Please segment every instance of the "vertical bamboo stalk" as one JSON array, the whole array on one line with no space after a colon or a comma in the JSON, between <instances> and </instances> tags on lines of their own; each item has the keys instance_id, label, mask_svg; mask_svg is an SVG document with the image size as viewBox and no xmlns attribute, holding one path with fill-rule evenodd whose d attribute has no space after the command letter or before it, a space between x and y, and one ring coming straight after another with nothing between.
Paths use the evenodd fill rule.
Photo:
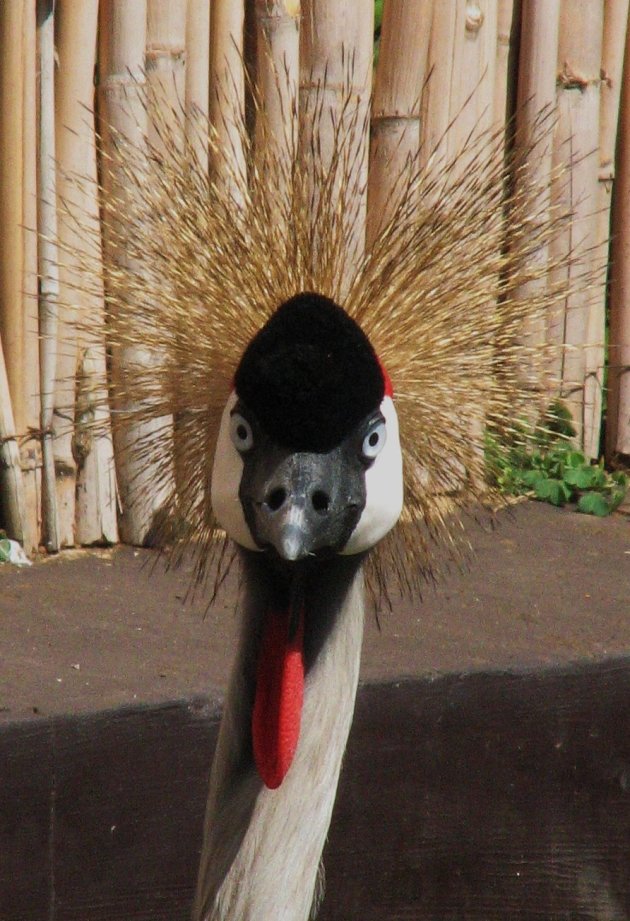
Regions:
<instances>
[{"instance_id":1,"label":"vertical bamboo stalk","mask_svg":"<svg viewBox=\"0 0 630 921\"><path fill-rule=\"evenodd\" d=\"M114 151L112 130L132 143L136 151L141 151L147 127L147 115L144 100L144 70L147 16L146 0L102 0L100 8L100 32L99 63L103 145L106 156L103 162L104 198L115 196L118 202L116 212L120 225L114 230L114 237L124 239L124 201L126 192L124 176L106 157ZM170 489L165 483L165 471L151 470L139 455L139 445L151 444L154 439L168 437L169 420L162 419L125 426L113 424L116 464L122 509L119 523L122 540L134 544L142 544L147 538ZM115 388L127 363L142 364L146 359L139 347L114 350L112 357L112 373ZM110 234L106 232L104 243L107 250L107 259L114 265L125 265L129 257L123 245L115 245Z\"/></svg>"},{"instance_id":2,"label":"vertical bamboo stalk","mask_svg":"<svg viewBox=\"0 0 630 921\"><path fill-rule=\"evenodd\" d=\"M356 130L351 142L355 147L352 156L354 167L350 176L344 177L345 188L354 190L354 200L345 201L346 223L345 235L347 256L341 287L343 293L364 253L366 237L368 157L369 153L369 111L372 76L374 8L371 0L357 0L353 3L339 4L331 0L308 0L303 6L300 57L300 112L303 122L321 106L322 116L318 121L318 144L324 169L331 159L335 124L340 122L344 100L350 93L355 111L349 116L355 120ZM303 155L308 156L309 138L303 137Z\"/></svg>"},{"instance_id":3,"label":"vertical bamboo stalk","mask_svg":"<svg viewBox=\"0 0 630 921\"><path fill-rule=\"evenodd\" d=\"M551 183L553 171L553 146L549 133L540 136L540 116L552 113L556 105L556 87L558 40L560 24L560 0L549 0L543 5L533 0L523 0L518 75L515 142L517 149L528 153L522 167L521 180L537 190L536 211L544 221L551 208ZM531 327L530 334L531 345L543 345L547 339L547 327L552 327L557 321L555 317L549 317L546 323L542 321ZM527 286L521 295L535 297L545 288L544 275L540 280ZM549 264L549 246L543 245L538 251L536 257L541 268ZM555 374L560 378L559 366Z\"/></svg>"},{"instance_id":4,"label":"vertical bamboo stalk","mask_svg":"<svg viewBox=\"0 0 630 921\"><path fill-rule=\"evenodd\" d=\"M26 514L24 526L24 546L27 552L35 551L40 543L42 454L40 438L31 433L40 432L40 403L38 285L37 191L37 36L36 3L24 3L23 32L23 167L22 178L24 235L23 240L23 358L24 418L18 431L22 436L20 446Z\"/></svg>"},{"instance_id":5,"label":"vertical bamboo stalk","mask_svg":"<svg viewBox=\"0 0 630 921\"><path fill-rule=\"evenodd\" d=\"M420 107L422 91L426 77L432 6L431 0L410 0L403 4L387 1L384 6L379 57L372 107L370 158L368 181L367 222L367 245L370 249L379 231L387 225L397 206L396 193L404 174L417 160L420 147Z\"/></svg>"},{"instance_id":6,"label":"vertical bamboo stalk","mask_svg":"<svg viewBox=\"0 0 630 921\"><path fill-rule=\"evenodd\" d=\"M630 31L627 30L619 122L619 135L612 224L610 294L610 328L608 397L606 431L606 452L608 460L614 460L617 454L630 456Z\"/></svg>"},{"instance_id":7,"label":"vertical bamboo stalk","mask_svg":"<svg viewBox=\"0 0 630 921\"><path fill-rule=\"evenodd\" d=\"M27 514L25 503L20 456L16 434L3 349L0 340L0 488L6 529L10 537L24 544L25 525Z\"/></svg>"},{"instance_id":8,"label":"vertical bamboo stalk","mask_svg":"<svg viewBox=\"0 0 630 921\"><path fill-rule=\"evenodd\" d=\"M103 329L104 296L100 286L82 284L82 266L89 257L88 244L73 222L61 220L58 237L63 253L60 266L59 354L58 359L56 406L63 422L56 433L55 450L58 495L60 500L60 535L62 544L113 543L117 538L115 478L109 419L102 390L105 375L104 344L84 341L77 330L87 322L95 329ZM79 214L94 227L98 226L99 212L94 115L94 80L98 17L98 0L86 0L80 4L67 0L57 0L55 29L57 55L56 90L57 196L73 214ZM74 423L74 431L70 429L69 420Z\"/></svg>"},{"instance_id":9,"label":"vertical bamboo stalk","mask_svg":"<svg viewBox=\"0 0 630 921\"><path fill-rule=\"evenodd\" d=\"M39 305L41 399L41 418L43 465L42 502L45 544L50 553L60 550L60 542L53 435L53 423L57 356L59 279L58 272L55 155L55 95L54 78L55 58L54 35L54 3L50 0L38 0L38 47L40 67L39 128L39 211L38 215L40 292Z\"/></svg>"},{"instance_id":10,"label":"vertical bamboo stalk","mask_svg":"<svg viewBox=\"0 0 630 921\"><path fill-rule=\"evenodd\" d=\"M562 0L558 53L559 88L558 123L555 140L555 160L560 164L572 156L570 183L564 183L564 205L574 214L568 250L558 252L562 260L568 257L572 249L583 249L579 264L568 259L570 276L586 267L603 269L601 241L598 237L601 222L597 213L600 192L598 184L598 158L595 153L599 143L600 97L603 26L603 0ZM586 290L581 286L567 298L562 325L551 330L565 346L562 361L562 395L569 407L580 432L585 453L591 458L598 457L603 377L605 325L605 291L603 275L598 289Z\"/></svg>"},{"instance_id":11,"label":"vertical bamboo stalk","mask_svg":"<svg viewBox=\"0 0 630 921\"><path fill-rule=\"evenodd\" d=\"M284 222L288 213L291 182L291 162L297 136L298 122L300 11L300 0L255 0L257 83L263 106L257 111L256 130L256 148L261 164L266 156L268 163L274 163L277 186L274 190L274 198L278 227L284 229Z\"/></svg>"},{"instance_id":12,"label":"vertical bamboo stalk","mask_svg":"<svg viewBox=\"0 0 630 921\"><path fill-rule=\"evenodd\" d=\"M179 144L183 136L184 107L185 103L186 0L148 0L147 13L147 40L145 60L147 83L151 91L150 97L161 110L161 118L167 122L172 133L172 140ZM152 133L151 119L149 125L149 136L152 141L156 140Z\"/></svg>"},{"instance_id":13,"label":"vertical bamboo stalk","mask_svg":"<svg viewBox=\"0 0 630 921\"><path fill-rule=\"evenodd\" d=\"M229 185L236 202L240 202L242 197L238 186L245 181L245 158L240 127L244 124L245 85L243 62L244 30L244 0L213 0L211 7L210 38L210 120L216 135L218 146L229 153L231 164L228 176L223 158L212 158L211 169L216 179L225 181Z\"/></svg>"},{"instance_id":14,"label":"vertical bamboo stalk","mask_svg":"<svg viewBox=\"0 0 630 921\"><path fill-rule=\"evenodd\" d=\"M210 37L210 0L188 0L186 26L185 106L187 120L187 138L194 151L200 165L207 171L208 165L207 128L206 121L209 115Z\"/></svg>"},{"instance_id":15,"label":"vertical bamboo stalk","mask_svg":"<svg viewBox=\"0 0 630 921\"><path fill-rule=\"evenodd\" d=\"M23 433L26 425L26 415L23 385L24 351L22 301L23 267L22 189L23 167L23 90L22 47L24 8L22 0L9 0L0 4L0 225L2 229L2 258L0 262L0 336L4 349L14 417L18 432Z\"/></svg>"}]
</instances>

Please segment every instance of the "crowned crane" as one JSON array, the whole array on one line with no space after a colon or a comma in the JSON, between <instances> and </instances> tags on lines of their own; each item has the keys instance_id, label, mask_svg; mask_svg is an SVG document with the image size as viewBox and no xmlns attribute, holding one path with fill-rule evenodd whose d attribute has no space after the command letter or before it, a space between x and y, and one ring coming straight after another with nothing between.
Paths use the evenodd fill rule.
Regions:
<instances>
[{"instance_id":1,"label":"crowned crane","mask_svg":"<svg viewBox=\"0 0 630 921\"><path fill-rule=\"evenodd\" d=\"M365 555L397 522L403 503L402 458L390 381L371 344L356 322L331 300L316 293L300 293L281 305L246 348L234 377L234 387L222 416L212 476L212 504L219 521L240 547L245 585L240 641L228 690L211 777L195 915L205 921L304 921L317 911L319 863L330 820L357 689L364 614L362 566Z\"/></svg>"}]
</instances>

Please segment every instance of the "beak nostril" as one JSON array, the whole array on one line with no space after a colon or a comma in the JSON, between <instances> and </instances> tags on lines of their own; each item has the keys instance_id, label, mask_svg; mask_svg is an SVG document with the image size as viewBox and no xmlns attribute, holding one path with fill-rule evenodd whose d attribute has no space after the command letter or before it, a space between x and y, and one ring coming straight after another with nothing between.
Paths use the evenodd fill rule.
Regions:
<instances>
[{"instance_id":1,"label":"beak nostril","mask_svg":"<svg viewBox=\"0 0 630 921\"><path fill-rule=\"evenodd\" d=\"M328 495L321 490L316 490L312 495L311 500L314 510L321 513L327 512L330 504L330 499Z\"/></svg>"},{"instance_id":2,"label":"beak nostril","mask_svg":"<svg viewBox=\"0 0 630 921\"><path fill-rule=\"evenodd\" d=\"M283 487L278 487L270 491L265 500L266 504L270 510L275 512L281 508L285 501L287 496L286 491Z\"/></svg>"}]
</instances>

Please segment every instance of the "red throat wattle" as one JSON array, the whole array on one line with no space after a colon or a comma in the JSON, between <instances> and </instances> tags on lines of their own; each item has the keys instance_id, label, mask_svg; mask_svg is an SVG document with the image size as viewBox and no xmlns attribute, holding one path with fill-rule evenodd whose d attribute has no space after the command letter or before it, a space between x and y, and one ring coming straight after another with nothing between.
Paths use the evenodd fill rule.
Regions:
<instances>
[{"instance_id":1,"label":"red throat wattle","mask_svg":"<svg viewBox=\"0 0 630 921\"><path fill-rule=\"evenodd\" d=\"M258 660L255 697L252 718L252 733L254 758L257 769L265 785L272 790L278 788L288 772L298 745L304 692L304 661L303 648L304 626L304 611L302 605L299 612L297 625L290 637L293 610L289 606L286 610L278 611L271 609L266 612Z\"/></svg>"}]
</instances>

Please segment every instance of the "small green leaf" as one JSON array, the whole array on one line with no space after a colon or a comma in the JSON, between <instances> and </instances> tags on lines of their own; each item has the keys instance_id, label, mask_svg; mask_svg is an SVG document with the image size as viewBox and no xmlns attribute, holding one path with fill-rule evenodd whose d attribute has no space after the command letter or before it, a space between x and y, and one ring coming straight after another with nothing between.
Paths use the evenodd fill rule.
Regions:
<instances>
[{"instance_id":1,"label":"small green leaf","mask_svg":"<svg viewBox=\"0 0 630 921\"><path fill-rule=\"evenodd\" d=\"M521 476L522 482L528 487L535 488L537 483L546 478L545 472L537 469L523 471Z\"/></svg>"},{"instance_id":2,"label":"small green leaf","mask_svg":"<svg viewBox=\"0 0 630 921\"><path fill-rule=\"evenodd\" d=\"M587 463L586 459L583 453L579 451L567 451L564 456L563 461L565 467L572 468L577 468Z\"/></svg>"},{"instance_id":3,"label":"small green leaf","mask_svg":"<svg viewBox=\"0 0 630 921\"><path fill-rule=\"evenodd\" d=\"M601 486L605 484L605 475L600 467L584 464L578 467L565 469L563 477L565 482L579 489L589 489L595 487Z\"/></svg>"},{"instance_id":4,"label":"small green leaf","mask_svg":"<svg viewBox=\"0 0 630 921\"><path fill-rule=\"evenodd\" d=\"M611 492L608 500L610 512L614 511L620 506L623 501L625 497L626 491L625 487L623 488L613 489Z\"/></svg>"},{"instance_id":5,"label":"small green leaf","mask_svg":"<svg viewBox=\"0 0 630 921\"><path fill-rule=\"evenodd\" d=\"M534 487L537 498L548 502L556 506L562 506L570 499L571 493L567 486L561 480L553 478L543 478L536 483Z\"/></svg>"},{"instance_id":6,"label":"small green leaf","mask_svg":"<svg viewBox=\"0 0 630 921\"><path fill-rule=\"evenodd\" d=\"M610 513L611 507L603 494L594 491L590 491L583 494L580 498L577 505L577 510L582 513L594 515L600 517L605 517Z\"/></svg>"},{"instance_id":7,"label":"small green leaf","mask_svg":"<svg viewBox=\"0 0 630 921\"><path fill-rule=\"evenodd\" d=\"M621 487L625 490L628 484L628 476L621 471L616 471L611 474L611 478L617 485Z\"/></svg>"}]
</instances>

